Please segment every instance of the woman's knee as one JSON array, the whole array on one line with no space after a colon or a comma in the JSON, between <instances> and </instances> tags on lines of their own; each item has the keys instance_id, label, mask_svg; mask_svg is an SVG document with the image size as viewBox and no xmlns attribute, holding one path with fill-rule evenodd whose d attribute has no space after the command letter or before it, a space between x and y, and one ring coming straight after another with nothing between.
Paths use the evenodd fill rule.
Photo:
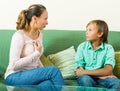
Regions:
<instances>
[{"instance_id":1,"label":"woman's knee","mask_svg":"<svg viewBox=\"0 0 120 91\"><path fill-rule=\"evenodd\" d=\"M46 80L42 82L39 82L41 83L37 85L39 86L44 86L53 85L53 84L50 80Z\"/></svg>"},{"instance_id":2,"label":"woman's knee","mask_svg":"<svg viewBox=\"0 0 120 91\"><path fill-rule=\"evenodd\" d=\"M55 72L58 72L59 71L58 67L54 66L50 66L50 69Z\"/></svg>"}]
</instances>

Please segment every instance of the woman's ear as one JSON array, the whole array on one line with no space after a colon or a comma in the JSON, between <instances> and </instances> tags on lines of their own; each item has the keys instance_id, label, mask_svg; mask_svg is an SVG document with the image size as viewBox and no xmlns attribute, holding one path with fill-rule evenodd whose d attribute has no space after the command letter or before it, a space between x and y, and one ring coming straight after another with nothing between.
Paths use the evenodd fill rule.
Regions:
<instances>
[{"instance_id":1,"label":"woman's ear","mask_svg":"<svg viewBox=\"0 0 120 91\"><path fill-rule=\"evenodd\" d=\"M32 16L32 20L35 24L37 20L37 17L36 16Z\"/></svg>"}]
</instances>

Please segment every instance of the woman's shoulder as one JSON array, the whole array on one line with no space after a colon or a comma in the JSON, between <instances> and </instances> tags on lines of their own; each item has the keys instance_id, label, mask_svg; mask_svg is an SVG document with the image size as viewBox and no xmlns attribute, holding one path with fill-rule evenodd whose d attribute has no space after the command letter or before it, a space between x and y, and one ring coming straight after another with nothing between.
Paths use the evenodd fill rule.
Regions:
<instances>
[{"instance_id":1,"label":"woman's shoulder","mask_svg":"<svg viewBox=\"0 0 120 91\"><path fill-rule=\"evenodd\" d=\"M25 33L21 30L17 30L14 34L15 35L23 35Z\"/></svg>"},{"instance_id":2,"label":"woman's shoulder","mask_svg":"<svg viewBox=\"0 0 120 91\"><path fill-rule=\"evenodd\" d=\"M17 38L23 38L24 34L22 30L19 30L15 32L12 37L15 38L19 39Z\"/></svg>"},{"instance_id":3,"label":"woman's shoulder","mask_svg":"<svg viewBox=\"0 0 120 91\"><path fill-rule=\"evenodd\" d=\"M25 33L21 30L16 31L13 35L14 35L17 36L15 35L23 36L24 34Z\"/></svg>"}]
</instances>

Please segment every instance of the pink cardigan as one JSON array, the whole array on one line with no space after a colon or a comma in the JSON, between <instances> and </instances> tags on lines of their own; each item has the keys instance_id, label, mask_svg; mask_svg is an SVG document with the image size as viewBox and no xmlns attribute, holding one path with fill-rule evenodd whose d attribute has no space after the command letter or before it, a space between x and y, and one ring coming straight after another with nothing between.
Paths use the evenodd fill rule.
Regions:
<instances>
[{"instance_id":1,"label":"pink cardigan","mask_svg":"<svg viewBox=\"0 0 120 91\"><path fill-rule=\"evenodd\" d=\"M18 30L20 31L16 31L13 36L11 41L10 52L9 60L9 64L6 71L5 75L5 79L9 74L16 72L29 69L40 67L44 67L43 66L40 60L40 56L41 56L43 52L43 48L41 52L37 51L34 50L34 46L33 43L37 41L41 41L40 42L42 46L42 34L40 31L39 37L35 40L32 39L26 35L24 33L22 30Z\"/></svg>"}]
</instances>

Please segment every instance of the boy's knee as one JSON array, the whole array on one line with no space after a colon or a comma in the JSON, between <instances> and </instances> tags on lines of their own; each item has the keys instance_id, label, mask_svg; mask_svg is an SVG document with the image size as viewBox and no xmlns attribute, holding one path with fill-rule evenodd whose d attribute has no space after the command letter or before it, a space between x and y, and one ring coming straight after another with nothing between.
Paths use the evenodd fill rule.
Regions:
<instances>
[{"instance_id":1,"label":"boy's knee","mask_svg":"<svg viewBox=\"0 0 120 91\"><path fill-rule=\"evenodd\" d=\"M90 76L86 75L83 75L79 77L78 80L79 85L83 86L94 87L96 84L92 78Z\"/></svg>"},{"instance_id":2,"label":"boy's knee","mask_svg":"<svg viewBox=\"0 0 120 91\"><path fill-rule=\"evenodd\" d=\"M87 83L91 83L95 84L93 79L89 76L87 75L82 75L84 76L81 76L78 78L78 82Z\"/></svg>"},{"instance_id":3,"label":"boy's knee","mask_svg":"<svg viewBox=\"0 0 120 91\"><path fill-rule=\"evenodd\" d=\"M92 79L91 78L91 77L87 75L83 75L78 78L79 79L80 79L84 81Z\"/></svg>"}]
</instances>

